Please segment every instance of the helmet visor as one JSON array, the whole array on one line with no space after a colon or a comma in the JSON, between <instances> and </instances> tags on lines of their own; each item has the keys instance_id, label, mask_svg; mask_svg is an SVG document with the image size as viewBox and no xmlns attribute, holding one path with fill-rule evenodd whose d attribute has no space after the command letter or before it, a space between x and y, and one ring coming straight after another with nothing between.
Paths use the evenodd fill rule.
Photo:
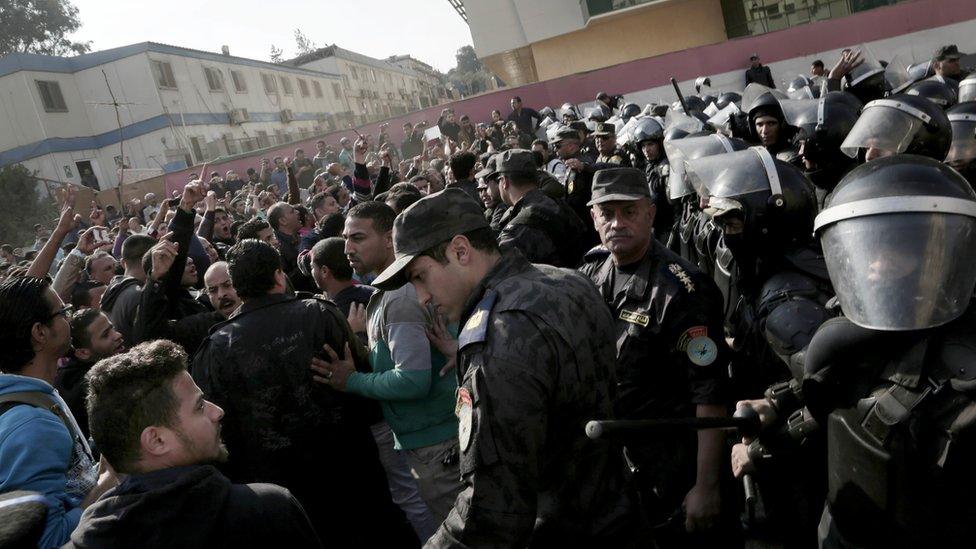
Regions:
<instances>
[{"instance_id":1,"label":"helmet visor","mask_svg":"<svg viewBox=\"0 0 976 549\"><path fill-rule=\"evenodd\" d=\"M726 198L732 198L755 192L770 191L770 185L767 170L757 149L753 149L687 160L685 164L688 180L699 195Z\"/></svg>"},{"instance_id":2,"label":"helmet visor","mask_svg":"<svg viewBox=\"0 0 976 549\"><path fill-rule=\"evenodd\" d=\"M724 136L717 134L707 136L693 137L669 141L664 144L665 151L670 162L670 173L668 183L669 198L675 200L695 192L688 179L685 169L685 161L732 152L735 150L731 142Z\"/></svg>"},{"instance_id":3,"label":"helmet visor","mask_svg":"<svg viewBox=\"0 0 976 549\"><path fill-rule=\"evenodd\" d=\"M957 318L967 307L973 292L973 282L976 275L976 261L971 261L971 241L976 235L976 220L969 216L950 214L909 212L903 213L857 217L840 221L823 230L822 243L829 274L846 316L862 327L881 330L915 330L937 326Z\"/></svg>"},{"instance_id":4,"label":"helmet visor","mask_svg":"<svg viewBox=\"0 0 976 549\"><path fill-rule=\"evenodd\" d=\"M897 55L894 60L887 65L884 72L886 80L890 86L894 94L900 93L906 88L914 82L914 79L908 70L908 65L903 62Z\"/></svg>"},{"instance_id":5,"label":"helmet visor","mask_svg":"<svg viewBox=\"0 0 976 549\"><path fill-rule=\"evenodd\" d=\"M976 159L976 115L956 114L950 114L949 117L951 123L953 136L951 146L946 161L947 164L956 167Z\"/></svg>"},{"instance_id":6,"label":"helmet visor","mask_svg":"<svg viewBox=\"0 0 976 549\"><path fill-rule=\"evenodd\" d=\"M852 129L840 147L842 152L852 158L856 157L860 148L872 148L885 150L894 153L903 153L908 147L916 134L923 124L923 120L900 109L881 105L875 106L870 106L865 108Z\"/></svg>"},{"instance_id":7,"label":"helmet visor","mask_svg":"<svg viewBox=\"0 0 976 549\"><path fill-rule=\"evenodd\" d=\"M958 101L959 103L976 100L976 79L970 78L966 78L959 84L958 95Z\"/></svg>"},{"instance_id":8,"label":"helmet visor","mask_svg":"<svg viewBox=\"0 0 976 549\"><path fill-rule=\"evenodd\" d=\"M719 110L709 118L708 123L714 126L719 127L724 126L728 123L730 118L734 115L741 112L738 106L734 103L731 102L723 108Z\"/></svg>"},{"instance_id":9,"label":"helmet visor","mask_svg":"<svg viewBox=\"0 0 976 549\"><path fill-rule=\"evenodd\" d=\"M668 111L665 120L665 127L666 131L677 130L683 130L689 134L704 130L704 123L700 120L694 117L672 109Z\"/></svg>"},{"instance_id":10,"label":"helmet visor","mask_svg":"<svg viewBox=\"0 0 976 549\"><path fill-rule=\"evenodd\" d=\"M883 73L884 69L880 63L868 47L862 44L859 48L861 52L862 63L856 67L853 68L849 74L850 80L850 86L856 86L865 81L872 76Z\"/></svg>"}]
</instances>

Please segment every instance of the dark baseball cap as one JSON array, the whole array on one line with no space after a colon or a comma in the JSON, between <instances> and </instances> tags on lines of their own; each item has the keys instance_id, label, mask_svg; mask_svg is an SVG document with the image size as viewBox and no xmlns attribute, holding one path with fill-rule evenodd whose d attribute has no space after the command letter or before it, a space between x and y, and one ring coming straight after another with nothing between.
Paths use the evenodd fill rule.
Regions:
<instances>
[{"instance_id":1,"label":"dark baseball cap","mask_svg":"<svg viewBox=\"0 0 976 549\"><path fill-rule=\"evenodd\" d=\"M383 290L393 290L406 283L405 268L421 253L458 235L488 227L481 205L460 188L450 188L427 196L413 204L396 217L393 228L394 262L381 273L371 284Z\"/></svg>"},{"instance_id":2,"label":"dark baseball cap","mask_svg":"<svg viewBox=\"0 0 976 549\"><path fill-rule=\"evenodd\" d=\"M644 198L651 198L650 190L645 175L641 170L634 168L609 168L596 171L593 177L592 190L591 194L592 198L587 204L587 206L614 201L635 201Z\"/></svg>"},{"instance_id":3,"label":"dark baseball cap","mask_svg":"<svg viewBox=\"0 0 976 549\"><path fill-rule=\"evenodd\" d=\"M489 178L497 173L498 170L496 169L497 163L497 159L501 154L494 154L487 160L483 169L476 173L474 177L479 180L484 178L485 179Z\"/></svg>"},{"instance_id":4,"label":"dark baseball cap","mask_svg":"<svg viewBox=\"0 0 976 549\"><path fill-rule=\"evenodd\" d=\"M580 140L580 136L577 130L570 127L563 127L556 132L551 141L551 143L558 143L566 139L573 139Z\"/></svg>"},{"instance_id":5,"label":"dark baseball cap","mask_svg":"<svg viewBox=\"0 0 976 549\"><path fill-rule=\"evenodd\" d=\"M961 55L956 45L954 43L949 45L945 45L936 50L934 58L937 61L941 61L949 59L959 59Z\"/></svg>"},{"instance_id":6,"label":"dark baseball cap","mask_svg":"<svg viewBox=\"0 0 976 549\"><path fill-rule=\"evenodd\" d=\"M523 149L509 149L495 156L497 173L526 173L533 174L538 170L533 152Z\"/></svg>"},{"instance_id":7,"label":"dark baseball cap","mask_svg":"<svg viewBox=\"0 0 976 549\"><path fill-rule=\"evenodd\" d=\"M593 133L593 137L604 137L612 135L616 135L616 128L614 124L610 123L601 122L596 124L596 129Z\"/></svg>"}]
</instances>

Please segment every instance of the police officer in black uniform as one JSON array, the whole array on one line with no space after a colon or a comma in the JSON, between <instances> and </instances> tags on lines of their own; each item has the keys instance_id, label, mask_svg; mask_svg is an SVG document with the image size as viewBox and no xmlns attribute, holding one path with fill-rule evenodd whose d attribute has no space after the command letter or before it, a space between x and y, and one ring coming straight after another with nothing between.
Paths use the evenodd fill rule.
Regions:
<instances>
[{"instance_id":1,"label":"police officer in black uniform","mask_svg":"<svg viewBox=\"0 0 976 549\"><path fill-rule=\"evenodd\" d=\"M633 151L634 166L642 169L648 182L649 188L656 207L654 230L655 237L674 251L678 250L673 231L675 220L675 206L670 199L666 188L670 169L668 158L664 148L664 133L662 125L656 119L648 117L638 121L630 140Z\"/></svg>"},{"instance_id":2,"label":"police officer in black uniform","mask_svg":"<svg viewBox=\"0 0 976 549\"><path fill-rule=\"evenodd\" d=\"M534 156L531 151L520 149L511 149L494 156L494 171L483 176L488 180L497 180L500 197L508 207L499 222L498 242L501 250L518 249L530 262L573 268L579 264L585 250L580 248L584 227L581 220L562 200L555 200L546 196L539 187L538 172Z\"/></svg>"},{"instance_id":3,"label":"police officer in black uniform","mask_svg":"<svg viewBox=\"0 0 976 549\"><path fill-rule=\"evenodd\" d=\"M801 378L805 351L817 328L832 315L825 306L833 295L822 256L811 244L816 204L812 186L798 168L774 158L764 147L754 147L747 150L692 160L686 163L687 173L707 204L704 211L720 229L723 242L735 261L732 286L737 293L728 323L736 355L731 367L733 391L738 399L751 399L760 396L768 386ZM814 537L823 491L823 451L812 450L805 455L807 475L795 475L795 468L778 461L765 463L757 476L767 515L762 525L770 539L801 547ZM810 445L822 444L822 440L812 439Z\"/></svg>"},{"instance_id":4,"label":"police officer in black uniform","mask_svg":"<svg viewBox=\"0 0 976 549\"><path fill-rule=\"evenodd\" d=\"M791 439L802 441L818 429L825 430L829 447L827 504L819 528L820 547L969 547L976 534L973 463L976 458L976 418L972 413L976 392L976 311L972 300L976 271L971 240L976 230L976 193L958 173L930 158L899 154L855 169L837 186L829 206L816 219L831 277L844 315L822 324L808 347L803 384L747 404L758 410L766 428L793 423ZM733 468L750 470L750 459L733 457Z\"/></svg>"},{"instance_id":5,"label":"police officer in black uniform","mask_svg":"<svg viewBox=\"0 0 976 549\"><path fill-rule=\"evenodd\" d=\"M616 417L629 419L722 416L726 413L725 387L729 350L724 340L721 297L714 283L690 264L668 250L650 234L656 209L642 171L632 168L610 168L596 171L591 202L592 216L604 246L591 250L581 270L599 289L615 320L617 356L618 392L615 407ZM696 538L685 538L685 532L716 532L721 513L720 483L724 434L714 431L670 433L645 445L629 445L625 453L632 468L638 470L636 478L645 511L657 529L655 539L659 547L685 547ZM684 505L685 517L678 512Z\"/></svg>"}]
</instances>

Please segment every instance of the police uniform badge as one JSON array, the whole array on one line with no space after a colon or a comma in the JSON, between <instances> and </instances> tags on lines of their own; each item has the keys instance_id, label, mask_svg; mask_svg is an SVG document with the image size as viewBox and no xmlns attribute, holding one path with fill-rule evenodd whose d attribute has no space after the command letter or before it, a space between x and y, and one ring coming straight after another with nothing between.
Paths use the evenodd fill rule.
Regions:
<instances>
[{"instance_id":1,"label":"police uniform badge","mask_svg":"<svg viewBox=\"0 0 976 549\"><path fill-rule=\"evenodd\" d=\"M690 361L697 366L707 366L712 364L718 357L718 347L714 340L709 337L707 327L703 326L695 326L686 330L678 339L677 349L686 353Z\"/></svg>"},{"instance_id":2,"label":"police uniform badge","mask_svg":"<svg viewBox=\"0 0 976 549\"><path fill-rule=\"evenodd\" d=\"M455 413L458 418L459 422L458 426L459 448L462 452L466 451L470 445L473 425L473 403L470 393L467 388L459 387L457 391L457 399Z\"/></svg>"}]
</instances>

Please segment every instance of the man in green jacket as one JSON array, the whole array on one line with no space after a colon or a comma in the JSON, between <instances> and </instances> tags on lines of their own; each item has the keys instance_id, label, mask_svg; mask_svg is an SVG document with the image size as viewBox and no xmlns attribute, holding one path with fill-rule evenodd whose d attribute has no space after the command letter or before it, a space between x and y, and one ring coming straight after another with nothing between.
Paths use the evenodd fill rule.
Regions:
<instances>
[{"instance_id":1,"label":"man in green jacket","mask_svg":"<svg viewBox=\"0 0 976 549\"><path fill-rule=\"evenodd\" d=\"M329 361L312 361L317 380L334 388L378 400L395 438L396 448L404 452L422 497L427 504L435 521L439 523L445 519L462 487L458 465L458 422L454 412L457 381L455 375L446 375L452 365L457 343L441 329L435 329L434 314L419 304L415 291L410 284L393 291L375 293L368 303L366 329L373 373L356 372L351 359L338 359L337 350L326 349ZM392 230L395 212L384 203L372 201L359 204L349 211L343 233L346 243L345 251L354 270L361 275L380 272L393 262Z\"/></svg>"}]
</instances>

